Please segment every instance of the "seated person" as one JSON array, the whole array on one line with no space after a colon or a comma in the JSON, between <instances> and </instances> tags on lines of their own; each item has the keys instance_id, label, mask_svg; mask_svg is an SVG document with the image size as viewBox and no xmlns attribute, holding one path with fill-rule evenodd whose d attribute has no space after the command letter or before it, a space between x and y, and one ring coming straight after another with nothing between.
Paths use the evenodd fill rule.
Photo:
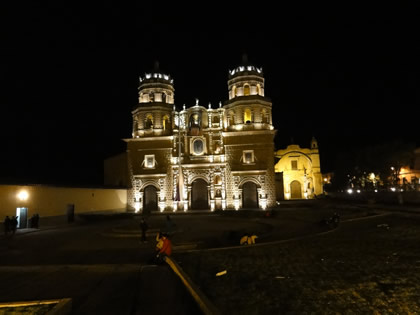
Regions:
<instances>
[{"instance_id":1,"label":"seated person","mask_svg":"<svg viewBox=\"0 0 420 315\"><path fill-rule=\"evenodd\" d=\"M167 256L171 256L172 250L172 244L169 238L168 239L168 234L164 233L162 233L162 237L161 238L163 242L162 241L162 246L158 252L156 256L156 261L158 264L163 263L163 262Z\"/></svg>"},{"instance_id":2,"label":"seated person","mask_svg":"<svg viewBox=\"0 0 420 315\"><path fill-rule=\"evenodd\" d=\"M255 240L259 237L255 235L251 235L247 233L248 234L244 234L240 240L240 245L248 245L255 244Z\"/></svg>"}]
</instances>

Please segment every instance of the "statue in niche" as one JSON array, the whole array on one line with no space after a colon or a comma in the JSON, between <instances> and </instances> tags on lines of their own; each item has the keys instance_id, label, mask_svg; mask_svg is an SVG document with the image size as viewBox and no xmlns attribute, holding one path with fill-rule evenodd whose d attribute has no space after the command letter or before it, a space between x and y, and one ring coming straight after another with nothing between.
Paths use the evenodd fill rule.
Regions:
<instances>
[{"instance_id":1,"label":"statue in niche","mask_svg":"<svg viewBox=\"0 0 420 315\"><path fill-rule=\"evenodd\" d=\"M189 123L189 129L190 135L197 136L200 134L201 126L201 117L200 113L194 113L190 116Z\"/></svg>"}]
</instances>

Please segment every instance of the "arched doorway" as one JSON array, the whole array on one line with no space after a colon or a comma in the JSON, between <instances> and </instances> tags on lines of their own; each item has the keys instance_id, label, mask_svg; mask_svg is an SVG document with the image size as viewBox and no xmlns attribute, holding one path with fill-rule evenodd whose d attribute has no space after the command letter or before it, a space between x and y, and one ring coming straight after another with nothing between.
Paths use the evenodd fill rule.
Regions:
<instances>
[{"instance_id":1,"label":"arched doorway","mask_svg":"<svg viewBox=\"0 0 420 315\"><path fill-rule=\"evenodd\" d=\"M202 179L197 179L192 183L191 202L191 206L192 210L203 209L209 209L208 198L208 192L207 183Z\"/></svg>"},{"instance_id":2,"label":"arched doorway","mask_svg":"<svg viewBox=\"0 0 420 315\"><path fill-rule=\"evenodd\" d=\"M297 181L295 180L290 183L291 197L291 199L302 199L302 195L301 184Z\"/></svg>"},{"instance_id":3,"label":"arched doorway","mask_svg":"<svg viewBox=\"0 0 420 315\"><path fill-rule=\"evenodd\" d=\"M144 189L143 208L143 212L148 213L152 211L157 211L158 209L157 196L157 190L155 186L149 185Z\"/></svg>"},{"instance_id":4,"label":"arched doorway","mask_svg":"<svg viewBox=\"0 0 420 315\"><path fill-rule=\"evenodd\" d=\"M242 207L245 208L258 208L258 197L257 186L255 183L251 182L247 182L243 184L242 189Z\"/></svg>"}]
</instances>

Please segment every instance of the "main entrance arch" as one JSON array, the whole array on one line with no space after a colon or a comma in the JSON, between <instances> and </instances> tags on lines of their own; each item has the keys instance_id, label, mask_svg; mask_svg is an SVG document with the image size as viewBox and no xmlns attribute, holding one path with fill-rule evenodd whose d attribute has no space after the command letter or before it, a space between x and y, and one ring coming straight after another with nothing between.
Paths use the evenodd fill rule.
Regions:
<instances>
[{"instance_id":1,"label":"main entrance arch","mask_svg":"<svg viewBox=\"0 0 420 315\"><path fill-rule=\"evenodd\" d=\"M207 183L202 179L197 179L192 183L191 200L191 209L193 210L202 209L204 210L209 209L208 196L208 192Z\"/></svg>"},{"instance_id":2,"label":"main entrance arch","mask_svg":"<svg viewBox=\"0 0 420 315\"><path fill-rule=\"evenodd\" d=\"M258 208L258 197L257 186L255 183L251 182L247 182L243 184L242 189L242 207L245 208Z\"/></svg>"},{"instance_id":3,"label":"main entrance arch","mask_svg":"<svg viewBox=\"0 0 420 315\"><path fill-rule=\"evenodd\" d=\"M150 186L145 187L143 197L144 195L143 202L143 212L148 213L152 211L156 211L158 210L157 193L157 188L152 185L148 185Z\"/></svg>"},{"instance_id":4,"label":"main entrance arch","mask_svg":"<svg viewBox=\"0 0 420 315\"><path fill-rule=\"evenodd\" d=\"M291 199L302 199L302 191L300 182L295 180L290 183Z\"/></svg>"}]
</instances>

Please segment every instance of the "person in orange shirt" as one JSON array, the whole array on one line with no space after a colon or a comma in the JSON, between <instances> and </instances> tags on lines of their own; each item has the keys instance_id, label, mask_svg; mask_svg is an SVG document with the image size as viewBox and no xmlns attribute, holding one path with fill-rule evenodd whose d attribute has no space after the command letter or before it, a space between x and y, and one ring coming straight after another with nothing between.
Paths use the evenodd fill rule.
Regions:
<instances>
[{"instance_id":1,"label":"person in orange shirt","mask_svg":"<svg viewBox=\"0 0 420 315\"><path fill-rule=\"evenodd\" d=\"M163 241L162 246L159 251L156 257L157 264L158 263L162 263L165 259L165 257L170 256L171 256L172 252L172 245L171 241L168 237L168 234L166 233L162 233L162 235L161 240Z\"/></svg>"}]
</instances>

